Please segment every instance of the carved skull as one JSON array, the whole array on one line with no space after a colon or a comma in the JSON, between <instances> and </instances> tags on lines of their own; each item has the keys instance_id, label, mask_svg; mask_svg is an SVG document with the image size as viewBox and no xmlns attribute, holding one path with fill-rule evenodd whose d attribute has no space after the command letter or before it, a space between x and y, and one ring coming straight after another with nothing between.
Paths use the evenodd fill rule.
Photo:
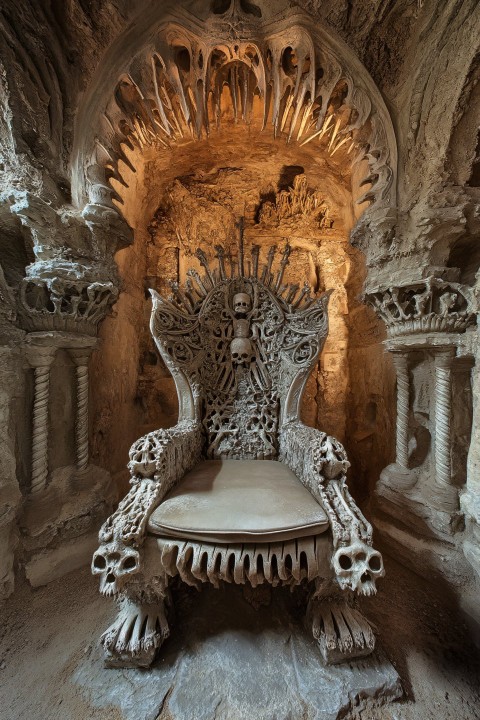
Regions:
<instances>
[{"instance_id":1,"label":"carved skull","mask_svg":"<svg viewBox=\"0 0 480 720\"><path fill-rule=\"evenodd\" d=\"M339 585L344 589L348 588L360 594L369 596L376 593L376 580L383 577L385 573L381 554L358 539L349 546L339 548L333 556L332 563Z\"/></svg>"},{"instance_id":2,"label":"carved skull","mask_svg":"<svg viewBox=\"0 0 480 720\"><path fill-rule=\"evenodd\" d=\"M246 293L236 293L233 298L233 302L234 310L237 315L246 316L251 309L251 300L250 296Z\"/></svg>"},{"instance_id":3,"label":"carved skull","mask_svg":"<svg viewBox=\"0 0 480 720\"><path fill-rule=\"evenodd\" d=\"M101 546L94 554L91 568L93 574L100 575L100 591L103 595L110 596L117 594L128 579L140 570L140 559L138 551L117 541L112 542Z\"/></svg>"},{"instance_id":4,"label":"carved skull","mask_svg":"<svg viewBox=\"0 0 480 720\"><path fill-rule=\"evenodd\" d=\"M238 366L244 366L256 360L255 352L251 341L247 338L243 338L239 337L232 340L230 347L232 359L233 363Z\"/></svg>"}]
</instances>

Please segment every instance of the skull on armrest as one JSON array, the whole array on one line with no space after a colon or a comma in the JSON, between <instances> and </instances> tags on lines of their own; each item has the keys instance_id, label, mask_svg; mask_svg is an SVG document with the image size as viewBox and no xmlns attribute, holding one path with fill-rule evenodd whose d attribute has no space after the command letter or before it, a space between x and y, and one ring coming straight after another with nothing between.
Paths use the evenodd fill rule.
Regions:
<instances>
[{"instance_id":1,"label":"skull on armrest","mask_svg":"<svg viewBox=\"0 0 480 720\"><path fill-rule=\"evenodd\" d=\"M338 548L332 558L332 563L337 581L342 589L349 589L359 594L368 596L376 594L376 581L385 575L382 556L379 552L360 540L355 540L350 545Z\"/></svg>"}]
</instances>

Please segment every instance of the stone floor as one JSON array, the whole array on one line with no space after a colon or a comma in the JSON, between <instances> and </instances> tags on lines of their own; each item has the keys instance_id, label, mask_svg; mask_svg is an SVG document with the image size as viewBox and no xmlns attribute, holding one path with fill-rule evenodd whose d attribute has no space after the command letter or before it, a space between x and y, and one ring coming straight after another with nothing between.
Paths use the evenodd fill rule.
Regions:
<instances>
[{"instance_id":1,"label":"stone floor","mask_svg":"<svg viewBox=\"0 0 480 720\"><path fill-rule=\"evenodd\" d=\"M274 601L255 610L239 588L184 592L178 602L176 627L153 671L103 670L97 639L112 617L112 603L97 595L96 583L85 569L34 592L24 585L4 612L0 650L0 719L7 720L248 720L436 720L473 720L480 717L480 657L469 641L468 632L439 588L423 582L387 558L387 575L376 598L365 604L366 613L378 627L380 651L372 661L352 663L338 668L325 668L313 643L301 627L301 609L293 596L274 591ZM398 695L397 675L387 657L401 676L404 693L403 700L379 707L378 695Z\"/></svg>"}]
</instances>

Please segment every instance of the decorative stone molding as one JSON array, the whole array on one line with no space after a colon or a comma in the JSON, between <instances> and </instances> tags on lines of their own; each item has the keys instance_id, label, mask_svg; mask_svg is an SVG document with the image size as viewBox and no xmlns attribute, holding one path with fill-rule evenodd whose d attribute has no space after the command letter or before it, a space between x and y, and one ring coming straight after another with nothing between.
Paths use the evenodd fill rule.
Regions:
<instances>
[{"instance_id":1,"label":"decorative stone molding","mask_svg":"<svg viewBox=\"0 0 480 720\"><path fill-rule=\"evenodd\" d=\"M96 335L98 323L103 319L118 295L118 289L110 282L93 282L55 277L53 278L25 278L20 289L19 315L23 328L31 332L52 330L91 335Z\"/></svg>"},{"instance_id":2,"label":"decorative stone molding","mask_svg":"<svg viewBox=\"0 0 480 720\"><path fill-rule=\"evenodd\" d=\"M454 374L468 372L474 364L468 334L449 335L433 332L429 334L414 333L388 339L384 344L392 356L397 374L397 461L383 469L375 491L378 508L417 533L432 540L449 541L463 526L463 518L459 508L459 494L460 478L465 477L466 468L458 463L464 462L454 450L460 441L458 419L466 410L454 396ZM428 389L429 404L418 406L418 401ZM418 456L418 437L423 438L425 454ZM415 429L423 428L429 437L416 435ZM417 413L423 418L419 426L416 417Z\"/></svg>"},{"instance_id":3,"label":"decorative stone molding","mask_svg":"<svg viewBox=\"0 0 480 720\"><path fill-rule=\"evenodd\" d=\"M389 337L419 333L446 332L461 333L476 322L476 311L473 290L467 286L454 282L445 281L432 276L414 283L404 284L368 292L365 296L366 301L371 305L386 324Z\"/></svg>"}]
</instances>

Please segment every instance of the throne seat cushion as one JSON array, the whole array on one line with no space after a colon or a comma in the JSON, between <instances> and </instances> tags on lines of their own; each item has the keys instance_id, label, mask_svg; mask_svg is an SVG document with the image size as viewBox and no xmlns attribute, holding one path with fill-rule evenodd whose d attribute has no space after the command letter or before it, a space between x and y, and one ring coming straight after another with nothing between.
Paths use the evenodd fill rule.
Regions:
<instances>
[{"instance_id":1,"label":"throne seat cushion","mask_svg":"<svg viewBox=\"0 0 480 720\"><path fill-rule=\"evenodd\" d=\"M278 461L262 460L228 460L202 461L181 480L154 511L149 520L149 531L157 536L173 537L217 543L244 542L276 542L320 534L328 529L328 520L324 510L286 465Z\"/></svg>"}]
</instances>

